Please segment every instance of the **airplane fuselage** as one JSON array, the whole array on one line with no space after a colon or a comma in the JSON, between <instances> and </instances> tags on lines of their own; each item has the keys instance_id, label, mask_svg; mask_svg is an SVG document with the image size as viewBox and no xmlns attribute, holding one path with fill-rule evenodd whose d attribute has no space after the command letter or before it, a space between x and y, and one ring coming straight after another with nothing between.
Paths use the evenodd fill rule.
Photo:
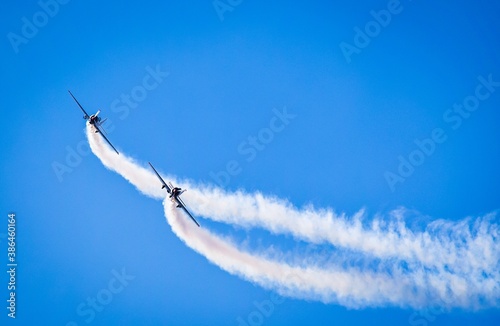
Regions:
<instances>
[{"instance_id":1,"label":"airplane fuselage","mask_svg":"<svg viewBox=\"0 0 500 326\"><path fill-rule=\"evenodd\" d=\"M177 198L181 193L182 195L183 190L182 189L178 187L174 187L171 192L171 193L170 197L173 198L171 197Z\"/></svg>"},{"instance_id":2,"label":"airplane fuselage","mask_svg":"<svg viewBox=\"0 0 500 326\"><path fill-rule=\"evenodd\" d=\"M183 202L179 196L184 192L187 190L183 190L179 187L174 187L171 183L167 184L153 166L149 161L149 164L158 178L160 180L162 185L162 189L166 188L169 194L169 198L170 198L172 202L177 204L176 207L184 210L184 211L192 220L198 227L200 227L199 223L198 223L188 210Z\"/></svg>"},{"instance_id":3,"label":"airplane fuselage","mask_svg":"<svg viewBox=\"0 0 500 326\"><path fill-rule=\"evenodd\" d=\"M94 115L93 115L89 117L89 123L92 124L98 123L100 120L100 118L98 116Z\"/></svg>"},{"instance_id":4,"label":"airplane fuselage","mask_svg":"<svg viewBox=\"0 0 500 326\"><path fill-rule=\"evenodd\" d=\"M109 146L113 148L114 151L118 154L120 154L107 138L101 131L100 127L102 122L103 124L106 119L104 119L101 123L101 118L97 116L100 112L100 110L99 110L94 114L89 116L82 106L69 90L68 91L69 93L84 114L83 118L89 122L89 124L93 125L95 130L95 133L100 133ZM105 132L104 128L103 131Z\"/></svg>"}]
</instances>

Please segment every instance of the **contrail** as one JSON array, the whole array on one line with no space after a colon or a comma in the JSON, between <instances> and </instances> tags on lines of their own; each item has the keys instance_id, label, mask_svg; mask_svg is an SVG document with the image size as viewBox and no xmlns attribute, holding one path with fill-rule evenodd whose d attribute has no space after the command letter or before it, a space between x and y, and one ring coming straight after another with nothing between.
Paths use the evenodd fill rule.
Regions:
<instances>
[{"instance_id":1,"label":"contrail","mask_svg":"<svg viewBox=\"0 0 500 326\"><path fill-rule=\"evenodd\" d=\"M406 301L410 295L415 303L420 306L424 305L422 294L417 294L417 298L413 290L415 286L408 276L400 275L400 279L396 281L386 275L367 272L362 272L352 269L346 270L331 268L327 270L313 267L298 267L264 258L264 257L239 250L237 245L221 238L204 229L193 226L169 200L165 200L164 204L166 217L175 234L190 247L204 256L213 263L232 274L238 275L269 289L277 290L281 294L294 297L320 300L324 302L338 302L345 305L354 307L364 303L371 306L390 303L397 304Z\"/></svg>"},{"instance_id":2,"label":"contrail","mask_svg":"<svg viewBox=\"0 0 500 326\"><path fill-rule=\"evenodd\" d=\"M374 219L368 224L363 221L363 211L351 218L336 214L330 210L298 209L286 201L260 194L249 194L242 192L230 193L218 188L183 182L180 186L189 188L186 200L195 214L220 222L248 227L259 227L276 234L291 234L296 238L310 243L331 245L331 252L344 260L326 265L309 258L302 264L286 263L284 259L267 257L262 253L251 253L243 250L232 241L218 236L205 229L193 228L179 210L173 209L168 199L164 203L166 217L175 234L190 247L224 270L288 296L333 302L352 307L378 306L391 305L418 308L437 305L449 308L458 307L473 309L499 305L500 294L498 225L493 223L494 214L482 218L452 222L439 220L431 223L424 231L413 231L404 224L404 210L393 211L388 223L381 218ZM158 185L158 181L153 173L124 155L117 156L88 125L87 134L92 151L106 167L120 174L144 194L157 199L165 198L165 193ZM174 177L165 177L178 185ZM365 264L351 263L361 259Z\"/></svg>"},{"instance_id":3,"label":"contrail","mask_svg":"<svg viewBox=\"0 0 500 326\"><path fill-rule=\"evenodd\" d=\"M229 193L217 188L204 187L189 184L185 186L191 189L188 197L194 213L219 222L234 224L249 228L254 227L261 227L275 234L290 234L298 239L317 244L329 243L335 246L361 251L382 259L391 259L395 258L418 262L427 267L442 267L455 268L467 273L472 271L467 268L483 269L487 270L498 265L499 253L498 249L491 251L498 243L498 225L489 223L494 217L493 213L475 220L472 226L469 220L453 223L442 220L437 220L429 224L425 232L415 232L407 228L404 222L405 210L401 208L392 212L392 217L387 221L377 218L371 221L369 225L363 222L364 212L360 211L351 218L336 214L330 210L316 210L312 208L296 209L289 202L260 194L246 194L242 192ZM467 258L470 264L463 264L463 258Z\"/></svg>"}]
</instances>

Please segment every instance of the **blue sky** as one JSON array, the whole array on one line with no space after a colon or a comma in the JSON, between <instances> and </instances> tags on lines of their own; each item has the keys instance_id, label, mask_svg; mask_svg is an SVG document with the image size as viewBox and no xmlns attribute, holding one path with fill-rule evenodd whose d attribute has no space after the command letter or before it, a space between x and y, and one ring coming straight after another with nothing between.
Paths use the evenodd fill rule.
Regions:
<instances>
[{"instance_id":1,"label":"blue sky","mask_svg":"<svg viewBox=\"0 0 500 326\"><path fill-rule=\"evenodd\" d=\"M229 161L237 161L241 170L222 186L228 190L260 191L287 199L298 207L309 204L351 214L364 207L370 217L403 206L418 213L418 219L406 222L420 224L440 218L454 221L495 212L500 208L499 86L492 86L487 99L478 101L474 111L461 114L448 111L473 96L482 78L500 82L498 5L490 3L453 5L420 1L363 1L358 3L233 1L230 10L218 13L212 1L145 1L135 5L119 6L92 1L70 1L57 7L50 18L39 3L7 4L0 18L2 63L2 149L0 210L3 215L0 236L6 233L8 212L17 213L18 290L17 320L13 322L2 307L1 323L69 325L167 324L180 325L235 325L260 313L254 304L273 299L274 293L227 273L184 245L166 224L161 203L142 195L121 177L105 168L87 148L81 113L66 91L70 89L90 114L99 108L108 120L109 138L118 149L144 163L150 161L164 172L202 183L218 183L211 175L225 170ZM260 320L263 325L343 324L430 325L495 325L500 318L498 307L475 312L455 310L449 313L421 312L394 307L351 309L338 305L288 298ZM274 111L285 108L295 117L248 161L238 147L270 124ZM389 186L387 172L398 174L399 156L408 161L420 142L431 137L436 129L442 130L441 140L402 181ZM343 52L342 42L355 46L357 30L376 25L371 11L379 12L392 7L390 22L371 33L368 44L349 56ZM81 304L107 290L123 272L130 277L93 318L77 311ZM291 247L290 239L253 231L252 241ZM137 93L152 70L160 71L150 86L146 93ZM202 224L230 235L232 229L202 220ZM6 263L7 241L1 236L0 249ZM38 19L38 26L30 35L25 24ZM135 94L135 101L128 105L123 98ZM7 298L7 290L1 285L1 297ZM54 167L63 165L68 169L57 172ZM3 272L1 284L9 282Z\"/></svg>"}]
</instances>

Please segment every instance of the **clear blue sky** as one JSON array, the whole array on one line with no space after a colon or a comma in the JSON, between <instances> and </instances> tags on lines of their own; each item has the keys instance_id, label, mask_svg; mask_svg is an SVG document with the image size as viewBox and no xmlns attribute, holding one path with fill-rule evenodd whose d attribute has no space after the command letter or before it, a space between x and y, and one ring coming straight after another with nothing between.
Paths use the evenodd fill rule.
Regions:
<instances>
[{"instance_id":1,"label":"clear blue sky","mask_svg":"<svg viewBox=\"0 0 500 326\"><path fill-rule=\"evenodd\" d=\"M384 214L402 205L432 219L456 220L497 211L500 207L500 128L500 87L494 84L500 80L499 5L488 1L456 5L421 1L366 1L335 4L328 1L232 1L231 10L216 9L212 1L144 1L130 5L111 5L96 1L70 1L55 8L53 1L41 0L51 4L44 9L38 2L6 4L0 15L2 116L0 120L2 159L0 174L0 253L3 272L7 260L7 213L17 213L18 295L16 322L11 321L2 305L0 324L86 325L88 320L95 325L237 325L258 313L255 303L271 299L273 293L225 272L185 246L171 231L165 220L161 203L141 195L120 176L105 169L96 157L86 151L83 116L66 91L70 89L91 114L99 108L110 121L109 138L117 148L143 162L150 161L165 172L199 182L216 183L211 173L225 170L227 162L235 160L242 170L223 186L228 189L258 190L290 200L295 206L310 204L352 214L364 207L369 215ZM354 310L333 304L287 299L261 320L262 325L428 325L496 325L500 319L499 308L475 312L454 311L446 314L415 315L413 310L390 307ZM269 125L275 107L297 116L250 160L238 150L240 144ZM443 131L431 154L420 157L422 164L390 186L386 172L398 174L399 157L409 160L418 140L430 138L436 129ZM111 288L116 292L95 316L78 312L79 305ZM481 77L494 80L486 99L473 101ZM393 14L379 25L370 12L389 8ZM7 300L7 276L1 272L0 298ZM474 111L449 111L465 100ZM265 242L290 241L256 232ZM366 38L356 36L359 29L372 28ZM131 279L114 282L124 269ZM156 79L147 77L157 68Z\"/></svg>"}]
</instances>

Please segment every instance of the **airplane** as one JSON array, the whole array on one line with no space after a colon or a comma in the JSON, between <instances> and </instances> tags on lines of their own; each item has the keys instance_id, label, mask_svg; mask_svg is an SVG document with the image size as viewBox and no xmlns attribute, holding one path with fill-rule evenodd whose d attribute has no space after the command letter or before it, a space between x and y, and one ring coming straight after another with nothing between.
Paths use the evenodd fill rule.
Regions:
<instances>
[{"instance_id":1,"label":"airplane","mask_svg":"<svg viewBox=\"0 0 500 326\"><path fill-rule=\"evenodd\" d=\"M184 190L178 187L174 187L171 183L167 184L160 175L150 162L148 162L151 167L161 182L162 184L162 189L166 188L168 193L170 194L169 198L171 198L173 202L175 200L177 203L177 208L182 208L198 227L200 227L200 225L199 224L187 209L186 206L182 200L179 196L184 192L186 191L184 188Z\"/></svg>"},{"instance_id":2,"label":"airplane","mask_svg":"<svg viewBox=\"0 0 500 326\"><path fill-rule=\"evenodd\" d=\"M70 91L68 90L69 93L83 112L84 114L83 118L96 128L96 133L100 133L105 140L113 149L118 155L119 153L116 149L107 138L102 131L104 131L104 129L100 130L99 126L103 126L102 125L106 119L102 120L98 115L101 111L99 109L95 114L91 115L88 115L88 114Z\"/></svg>"}]
</instances>

